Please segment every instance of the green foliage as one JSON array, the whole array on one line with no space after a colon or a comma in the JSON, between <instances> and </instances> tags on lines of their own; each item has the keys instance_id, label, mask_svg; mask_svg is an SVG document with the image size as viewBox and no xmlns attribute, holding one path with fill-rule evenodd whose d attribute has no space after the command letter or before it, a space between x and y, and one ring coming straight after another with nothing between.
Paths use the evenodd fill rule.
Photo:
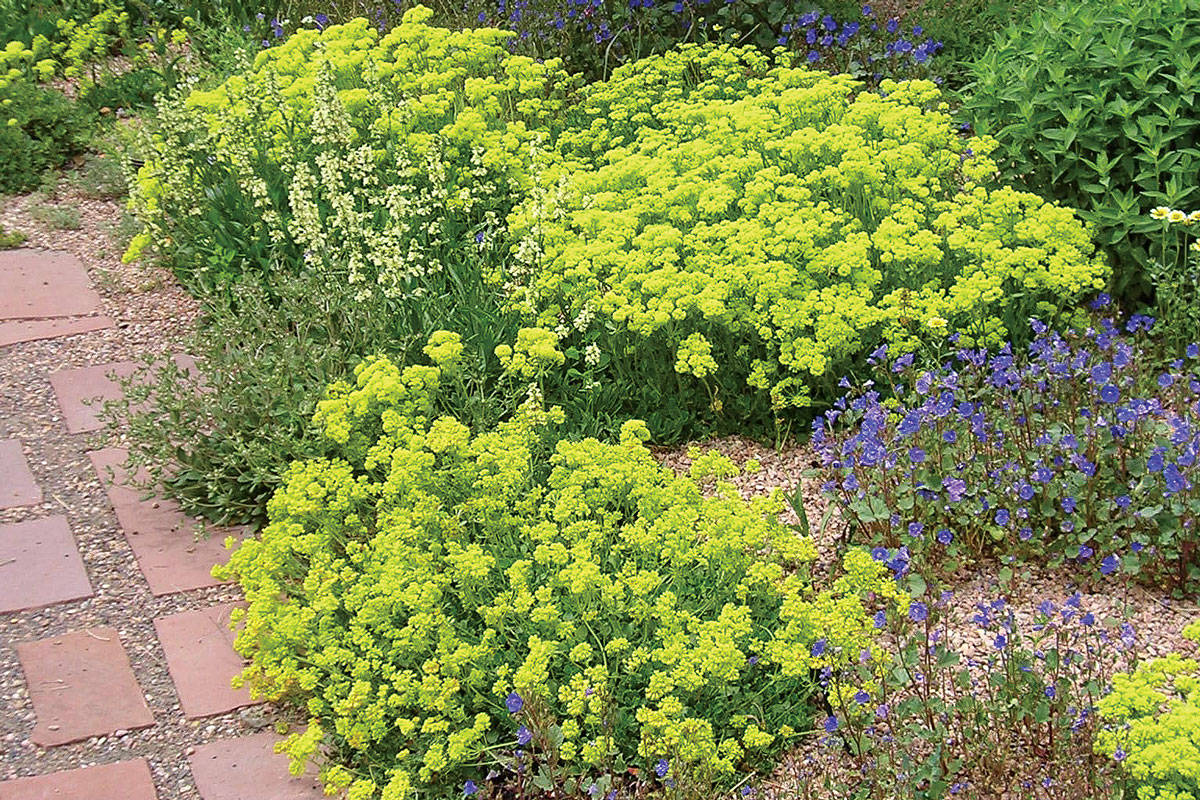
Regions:
<instances>
[{"instance_id":1,"label":"green foliage","mask_svg":"<svg viewBox=\"0 0 1200 800\"><path fill-rule=\"evenodd\" d=\"M1186 348L1196 340L1200 331L1200 209L1186 214L1181 210L1159 207L1151 211L1150 217L1159 223L1158 236L1150 235L1152 260L1148 268L1148 276L1154 292L1153 314L1158 321L1156 331L1168 361L1186 353Z\"/></svg>"},{"instance_id":2,"label":"green foliage","mask_svg":"<svg viewBox=\"0 0 1200 800\"><path fill-rule=\"evenodd\" d=\"M1200 147L1197 94L1200 84L1200 0L1116 0L1112 2L1062 3L1036 13L1026 24L1010 27L974 65L964 113L979 131L999 140L998 160L1005 174L1031 190L1076 208L1095 226L1100 244L1108 248L1116 265L1115 292L1134 301L1148 295L1152 240L1158 226L1145 215L1153 206L1200 207Z\"/></svg>"},{"instance_id":3,"label":"green foliage","mask_svg":"<svg viewBox=\"0 0 1200 800\"><path fill-rule=\"evenodd\" d=\"M149 469L149 486L163 486L187 513L220 522L264 523L267 500L280 485L285 468L291 461L320 456L324 452L309 422L325 386L348 376L354 363L368 355L383 351L402 358L414 342L400 335L383 306L359 298L340 281L274 275L265 287L254 283L240 283L230 294L210 298L209 309L185 350L196 357L203 381L169 361L153 363L124 381L122 399L106 405L105 416L116 427L130 431L132 465Z\"/></svg>"},{"instance_id":4,"label":"green foliage","mask_svg":"<svg viewBox=\"0 0 1200 800\"><path fill-rule=\"evenodd\" d=\"M19 247L25 242L27 238L25 234L19 231L7 231L0 225L0 250L7 249L11 249Z\"/></svg>"},{"instance_id":5,"label":"green foliage","mask_svg":"<svg viewBox=\"0 0 1200 800\"><path fill-rule=\"evenodd\" d=\"M1132 661L1136 642L1132 627L1113 618L1098 618L1076 592L1060 605L1049 598L1038 603L1035 614L1009 605L1003 596L970 605L951 591L939 593L914 574L909 577L924 594L911 602L907 616L893 614L879 620L895 666L880 677L869 663L831 676L831 698L835 698L837 729L829 744L846 748L834 758L808 759L797 780L820 790L800 793L802 798L833 797L843 800L942 800L959 796L1115 800L1121 796L1118 764L1092 751L1092 734L1099 728L1094 710L1116 667Z\"/></svg>"},{"instance_id":6,"label":"green foliage","mask_svg":"<svg viewBox=\"0 0 1200 800\"><path fill-rule=\"evenodd\" d=\"M1099 712L1106 724L1096 739L1096 751L1118 759L1135 783L1135 792L1126 796L1140 800L1197 800L1200 796L1200 663L1178 652L1142 663L1132 672L1114 676L1112 692L1099 702ZM1199 619L1184 630L1184 636L1194 642L1200 642L1200 623Z\"/></svg>"},{"instance_id":7,"label":"green foliage","mask_svg":"<svg viewBox=\"0 0 1200 800\"><path fill-rule=\"evenodd\" d=\"M526 751L535 784L584 786L601 775L623 778L627 767L669 760L672 777L691 786L727 785L807 728L814 685L810 671L878 652L863 597L908 608L885 569L860 550L846 557L846 575L819 593L806 577L816 547L778 522L780 501L761 498L748 506L724 479L738 469L715 453L698 459L690 477L679 477L657 464L642 444L649 434L641 422L626 423L618 443L552 441L551 429L564 415L527 403L513 419L477 436L455 418L436 414L443 368L373 359L356 367L354 381L332 385L313 418L333 456L294 463L269 507L271 522L258 539L245 539L218 576L238 579L249 603L236 647L253 661L243 675L257 695L297 704L310 715L308 731L291 739L286 748L299 762L326 752L332 763L322 774L331 789L350 787L350 797L451 796L464 779L480 779L488 766L511 766L520 724L538 734ZM449 333L429 343L430 356L452 367L460 356Z\"/></svg>"},{"instance_id":8,"label":"green foliage","mask_svg":"<svg viewBox=\"0 0 1200 800\"><path fill-rule=\"evenodd\" d=\"M70 100L58 92L36 86L27 71L32 58L31 50L10 46L0 53L0 116L0 192L13 193L28 191L38 185L45 170L60 166L67 158L83 149L88 138L90 121L87 115Z\"/></svg>"},{"instance_id":9,"label":"green foliage","mask_svg":"<svg viewBox=\"0 0 1200 800\"><path fill-rule=\"evenodd\" d=\"M1057 318L1105 282L1107 270L1095 259L1088 233L1071 211L994 183L989 139L960 140L932 82L883 83L884 94L859 92L853 79L792 67L771 68L752 50L687 47L624 67L608 82L587 87L533 197L512 216L517 258L531 277L511 295L513 304L559 334L564 349L582 353L594 345L611 358L595 377L597 405L646 419L657 438L688 437L703 429L766 431L774 419L795 420L797 409L831 401L836 380L882 340L908 350L943 339L948 325L964 332L964 341L993 345L1010 335L1024 336L1029 315ZM691 368L696 352L704 351L702 370Z\"/></svg>"}]
</instances>

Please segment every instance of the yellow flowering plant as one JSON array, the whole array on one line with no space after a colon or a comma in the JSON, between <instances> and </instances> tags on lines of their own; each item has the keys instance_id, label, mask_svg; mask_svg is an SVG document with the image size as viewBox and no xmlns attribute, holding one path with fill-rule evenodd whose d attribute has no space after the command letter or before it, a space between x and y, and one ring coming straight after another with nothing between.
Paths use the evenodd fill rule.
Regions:
<instances>
[{"instance_id":1,"label":"yellow flowering plant","mask_svg":"<svg viewBox=\"0 0 1200 800\"><path fill-rule=\"evenodd\" d=\"M1136 800L1200 800L1200 662L1174 652L1139 665L1130 673L1121 673L1114 677L1112 691L1099 702L1099 712L1105 724L1096 737L1096 750L1119 761L1132 782ZM1185 628L1184 637L1200 645L1200 619Z\"/></svg>"},{"instance_id":2,"label":"yellow flowering plant","mask_svg":"<svg viewBox=\"0 0 1200 800\"><path fill-rule=\"evenodd\" d=\"M726 787L812 727L816 672L858 662L865 649L885 668L870 614L879 606L907 610L907 598L885 568L860 551L850 553L845 576L822 590L808 577L816 546L779 522L780 498L744 501L723 477L738 472L731 462L711 452L681 477L658 465L643 444L650 434L640 421L626 423L617 443L554 440L563 412L527 403L513 419L481 434L436 411L442 371L436 366L399 366L381 357L360 364L353 381L332 386L314 416L331 456L294 463L269 506L270 522L259 538L246 539L215 574L240 581L248 602L236 648L251 661L242 677L257 696L296 705L310 718L306 732L291 738L286 748L299 768L308 759L322 759L327 786L361 798L450 797L494 768L522 769L535 783L571 787L626 780L628 766L693 787Z\"/></svg>"},{"instance_id":3,"label":"yellow flowering plant","mask_svg":"<svg viewBox=\"0 0 1200 800\"><path fill-rule=\"evenodd\" d=\"M543 191L515 211L509 224L532 274L529 282L510 294L511 303L545 327L562 326L564 348L582 350L590 344L621 355L597 379L631 415L644 415L657 438L704 429L764 428L809 406L827 403L839 378L882 341L909 352L956 329L967 343L989 346L1025 333L1029 316L1062 320L1109 277L1083 224L1071 210L996 184L991 138L960 139L937 88L930 81L884 82L881 93L866 92L851 78L773 62L749 49L685 46L619 69L610 81L587 86L539 174ZM587 325L574 323L586 308L592 313Z\"/></svg>"}]
</instances>

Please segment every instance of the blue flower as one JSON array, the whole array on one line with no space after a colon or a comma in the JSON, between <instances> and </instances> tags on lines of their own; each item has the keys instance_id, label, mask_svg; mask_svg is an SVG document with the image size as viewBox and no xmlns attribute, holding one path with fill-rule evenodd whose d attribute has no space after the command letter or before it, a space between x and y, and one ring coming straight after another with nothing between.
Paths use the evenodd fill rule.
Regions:
<instances>
[{"instance_id":1,"label":"blue flower","mask_svg":"<svg viewBox=\"0 0 1200 800\"><path fill-rule=\"evenodd\" d=\"M909 608L908 615L911 620L915 622L921 622L926 620L928 616L928 610L925 604L919 601L914 601Z\"/></svg>"},{"instance_id":2,"label":"blue flower","mask_svg":"<svg viewBox=\"0 0 1200 800\"><path fill-rule=\"evenodd\" d=\"M1001 508L996 511L995 519L996 523L1001 526L1007 526L1010 521L1010 513L1006 508Z\"/></svg>"},{"instance_id":3,"label":"blue flower","mask_svg":"<svg viewBox=\"0 0 1200 800\"><path fill-rule=\"evenodd\" d=\"M1116 571L1119 568L1120 562L1118 558L1115 554L1110 554L1105 557L1101 563L1100 570L1102 575L1109 575Z\"/></svg>"},{"instance_id":4,"label":"blue flower","mask_svg":"<svg viewBox=\"0 0 1200 800\"><path fill-rule=\"evenodd\" d=\"M897 31L899 26L899 22L897 18L892 18L887 21L886 28L887 32L893 34Z\"/></svg>"},{"instance_id":5,"label":"blue flower","mask_svg":"<svg viewBox=\"0 0 1200 800\"><path fill-rule=\"evenodd\" d=\"M1116 403L1120 397L1119 389L1115 385L1107 384L1100 389L1100 399L1104 402L1110 404Z\"/></svg>"},{"instance_id":6,"label":"blue flower","mask_svg":"<svg viewBox=\"0 0 1200 800\"><path fill-rule=\"evenodd\" d=\"M870 695L863 690L864 689L859 689L854 696L856 702L861 705L866 704L870 699Z\"/></svg>"},{"instance_id":7,"label":"blue flower","mask_svg":"<svg viewBox=\"0 0 1200 800\"><path fill-rule=\"evenodd\" d=\"M924 525L919 522L913 522L908 525L908 535L914 538L921 536L924 531Z\"/></svg>"},{"instance_id":8,"label":"blue flower","mask_svg":"<svg viewBox=\"0 0 1200 800\"><path fill-rule=\"evenodd\" d=\"M869 5L864 5L862 8L862 15L865 17L870 17L873 13L873 8Z\"/></svg>"},{"instance_id":9,"label":"blue flower","mask_svg":"<svg viewBox=\"0 0 1200 800\"><path fill-rule=\"evenodd\" d=\"M463 796L466 797L472 796L478 793L478 786L471 780L467 780L463 787Z\"/></svg>"},{"instance_id":10,"label":"blue flower","mask_svg":"<svg viewBox=\"0 0 1200 800\"><path fill-rule=\"evenodd\" d=\"M810 653L812 657L817 658L824 654L827 643L825 638L821 638L813 643Z\"/></svg>"},{"instance_id":11,"label":"blue flower","mask_svg":"<svg viewBox=\"0 0 1200 800\"><path fill-rule=\"evenodd\" d=\"M953 540L953 533L948 529L943 528L937 532L936 538L939 543L943 545L949 545Z\"/></svg>"},{"instance_id":12,"label":"blue flower","mask_svg":"<svg viewBox=\"0 0 1200 800\"><path fill-rule=\"evenodd\" d=\"M874 614L873 621L876 629L882 629L886 624L886 614L884 610L879 610Z\"/></svg>"},{"instance_id":13,"label":"blue flower","mask_svg":"<svg viewBox=\"0 0 1200 800\"><path fill-rule=\"evenodd\" d=\"M1157 380L1158 385L1163 388L1169 387L1173 384L1174 380L1173 376L1168 373L1162 373Z\"/></svg>"},{"instance_id":14,"label":"blue flower","mask_svg":"<svg viewBox=\"0 0 1200 800\"><path fill-rule=\"evenodd\" d=\"M660 759L655 766L655 773L660 779L666 776L670 768L669 762L665 759Z\"/></svg>"},{"instance_id":15,"label":"blue flower","mask_svg":"<svg viewBox=\"0 0 1200 800\"><path fill-rule=\"evenodd\" d=\"M872 549L871 554L872 558L876 561L885 561L888 559L889 553L887 549L882 547L876 547Z\"/></svg>"},{"instance_id":16,"label":"blue flower","mask_svg":"<svg viewBox=\"0 0 1200 800\"><path fill-rule=\"evenodd\" d=\"M514 715L518 713L522 710L524 703L523 699L518 693L514 691L507 696L505 703L506 707L510 714Z\"/></svg>"},{"instance_id":17,"label":"blue flower","mask_svg":"<svg viewBox=\"0 0 1200 800\"><path fill-rule=\"evenodd\" d=\"M1056 690L1055 686L1051 685L1047 685L1044 689L1044 695L1048 698L1053 700L1056 696Z\"/></svg>"},{"instance_id":18,"label":"blue flower","mask_svg":"<svg viewBox=\"0 0 1200 800\"><path fill-rule=\"evenodd\" d=\"M837 718L834 716L828 716L824 723L824 730L828 733L832 733L836 731L839 726Z\"/></svg>"},{"instance_id":19,"label":"blue flower","mask_svg":"<svg viewBox=\"0 0 1200 800\"><path fill-rule=\"evenodd\" d=\"M924 462L926 458L926 454L925 450L919 447L912 447L909 452L909 458L912 463L920 463Z\"/></svg>"},{"instance_id":20,"label":"blue flower","mask_svg":"<svg viewBox=\"0 0 1200 800\"><path fill-rule=\"evenodd\" d=\"M1196 358L1200 357L1200 343L1192 343L1187 346L1186 351L1187 358Z\"/></svg>"},{"instance_id":21,"label":"blue flower","mask_svg":"<svg viewBox=\"0 0 1200 800\"><path fill-rule=\"evenodd\" d=\"M1093 549L1086 545L1079 545L1077 558L1081 561L1087 561L1094 553Z\"/></svg>"},{"instance_id":22,"label":"blue flower","mask_svg":"<svg viewBox=\"0 0 1200 800\"><path fill-rule=\"evenodd\" d=\"M993 647L998 650L1003 649L1007 644L1007 637L1003 634L998 634L993 643Z\"/></svg>"},{"instance_id":23,"label":"blue flower","mask_svg":"<svg viewBox=\"0 0 1200 800\"><path fill-rule=\"evenodd\" d=\"M950 444L954 444L957 440L957 432L952 429L945 431L942 435L943 441Z\"/></svg>"},{"instance_id":24,"label":"blue flower","mask_svg":"<svg viewBox=\"0 0 1200 800\"><path fill-rule=\"evenodd\" d=\"M814 63L819 60L820 56L818 52L814 50L810 50L807 55L807 59L810 63ZM727 2L732 2L732 0L727 0Z\"/></svg>"},{"instance_id":25,"label":"blue flower","mask_svg":"<svg viewBox=\"0 0 1200 800\"><path fill-rule=\"evenodd\" d=\"M527 746L532 740L532 734L528 727L523 725L518 728L516 735L518 745Z\"/></svg>"}]
</instances>

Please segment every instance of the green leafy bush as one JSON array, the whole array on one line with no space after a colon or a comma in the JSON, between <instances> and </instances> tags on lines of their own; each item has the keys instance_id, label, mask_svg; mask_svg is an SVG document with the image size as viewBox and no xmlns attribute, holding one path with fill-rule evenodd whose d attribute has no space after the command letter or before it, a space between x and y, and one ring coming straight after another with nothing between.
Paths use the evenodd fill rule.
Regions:
<instances>
[{"instance_id":1,"label":"green leafy bush","mask_svg":"<svg viewBox=\"0 0 1200 800\"><path fill-rule=\"evenodd\" d=\"M70 156L82 150L87 140L90 121L87 114L61 93L37 86L34 82L35 70L33 51L11 42L0 54L0 192L15 193L31 190L40 183L42 173L47 169L60 166Z\"/></svg>"},{"instance_id":2,"label":"green leafy bush","mask_svg":"<svg viewBox=\"0 0 1200 800\"><path fill-rule=\"evenodd\" d=\"M1114 677L1112 692L1099 702L1099 711L1106 728L1097 734L1096 750L1120 761L1135 783L1135 793L1126 796L1140 800L1197 800L1200 796L1200 662L1176 652L1141 664L1131 673L1119 674ZM1184 630L1184 637L1200 644L1200 623L1199 619Z\"/></svg>"},{"instance_id":3,"label":"green leafy bush","mask_svg":"<svg viewBox=\"0 0 1200 800\"><path fill-rule=\"evenodd\" d=\"M678 782L724 785L808 728L816 683L810 672L873 652L883 665L863 596L906 609L907 600L885 569L860 550L846 557L847 572L830 590L817 592L805 576L816 547L778 522L781 501L761 498L748 506L723 478L738 470L715 453L699 458L690 477L679 477L657 464L642 444L649 432L637 421L624 425L619 443L553 441L549 429L564 416L529 403L511 420L476 436L456 419L435 414L440 381L461 355L449 334L430 342L429 356L444 366L398 366L382 358L358 366L354 382L334 385L313 418L335 455L293 464L269 506L271 522L259 539L246 539L218 575L239 580L249 603L236 647L253 661L243 675L257 695L298 704L310 717L308 731L289 740L288 750L297 761L327 751L333 763L322 773L330 787L350 787L350 797L407 798L414 787L446 797L493 765L511 764L521 746L546 780L620 778L629 766L667 761ZM701 482L716 477L712 496L702 495Z\"/></svg>"},{"instance_id":4,"label":"green leafy bush","mask_svg":"<svg viewBox=\"0 0 1200 800\"><path fill-rule=\"evenodd\" d=\"M1135 300L1149 292L1147 268L1155 256L1150 247L1158 225L1146 215L1152 207L1191 208L1200 206L1200 142L1197 93L1200 87L1200 0L1115 0L1111 2L1061 3L1038 12L1027 23L1008 28L974 64L964 112L980 132L994 136L1000 143L997 160L1006 175L1029 189L1078 209L1095 226L1100 243L1110 249L1116 265L1115 292Z\"/></svg>"},{"instance_id":5,"label":"green leafy bush","mask_svg":"<svg viewBox=\"0 0 1200 800\"><path fill-rule=\"evenodd\" d=\"M517 257L531 277L512 299L544 327L558 330L563 347L581 353L594 346L611 357L596 379L629 416L644 417L657 438L687 437L704 428L761 432L799 408L830 402L838 378L882 340L909 350L944 337L947 326L963 331L965 340L989 345L1026 332L1029 315L1058 318L1107 279L1083 225L1069 210L994 183L989 139L960 140L935 85L929 82L883 83L883 94L858 92L854 80L796 67L772 67L751 49L687 47L621 68L611 81L588 87L556 145L561 157L544 170L543 191L512 215Z\"/></svg>"}]
</instances>

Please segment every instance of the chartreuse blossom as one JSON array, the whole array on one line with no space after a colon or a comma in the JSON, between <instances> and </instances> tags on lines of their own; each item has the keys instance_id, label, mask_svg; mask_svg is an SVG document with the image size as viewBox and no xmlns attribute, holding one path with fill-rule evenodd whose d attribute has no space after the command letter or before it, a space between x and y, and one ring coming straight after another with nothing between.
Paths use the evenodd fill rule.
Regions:
<instances>
[{"instance_id":1,"label":"chartreuse blossom","mask_svg":"<svg viewBox=\"0 0 1200 800\"><path fill-rule=\"evenodd\" d=\"M587 87L542 176L546 186L559 186L552 203L542 197L511 215L509 228L536 244L541 256L531 295L516 298L546 326L576 316L585 305L629 335L640 359L672 359L678 372L722 378L767 390L776 409L809 404L815 387L832 381L856 357L886 339L909 351L951 325L978 343L999 344L1009 322L1067 311L1108 279L1084 225L1070 210L996 183L991 139L960 140L936 86L930 82L884 83L884 94L865 92L851 77L771 64L754 50L686 46L618 69L611 80ZM704 344L737 357L709 360Z\"/></svg>"},{"instance_id":2,"label":"chartreuse blossom","mask_svg":"<svg viewBox=\"0 0 1200 800\"><path fill-rule=\"evenodd\" d=\"M257 696L294 703L309 716L309 727L285 745L297 766L328 753L323 775L331 791L347 790L354 798L448 796L498 754L495 743L530 740L524 713L562 732L558 762L600 771L615 758L646 768L668 759L672 774L732 785L737 770L777 751L811 726L812 669L838 666L870 649L885 664L864 599L900 607L905 602L886 569L859 550L847 555L845 576L823 591L806 577L817 548L779 522L780 498L744 501L724 478L738 472L730 461L711 452L696 461L689 476L678 476L656 463L643 443L650 435L642 422L626 422L617 443L557 441L550 434L562 413L526 404L515 418L486 433L473 434L453 419L433 417L441 370L374 359L358 366L354 383L332 385L313 418L328 440L332 457L293 464L269 507L270 523L259 538L246 539L216 574L240 581L248 602L236 648L251 660L242 676ZM553 345L540 334L529 340L528 354Z\"/></svg>"},{"instance_id":3,"label":"chartreuse blossom","mask_svg":"<svg viewBox=\"0 0 1200 800\"><path fill-rule=\"evenodd\" d=\"M1112 692L1099 701L1099 712L1105 723L1096 740L1096 751L1117 758L1134 781L1138 800L1200 800L1200 663L1176 652L1141 664L1131 674L1119 674L1114 677ZM1200 619L1184 629L1184 637L1200 644Z\"/></svg>"}]
</instances>

